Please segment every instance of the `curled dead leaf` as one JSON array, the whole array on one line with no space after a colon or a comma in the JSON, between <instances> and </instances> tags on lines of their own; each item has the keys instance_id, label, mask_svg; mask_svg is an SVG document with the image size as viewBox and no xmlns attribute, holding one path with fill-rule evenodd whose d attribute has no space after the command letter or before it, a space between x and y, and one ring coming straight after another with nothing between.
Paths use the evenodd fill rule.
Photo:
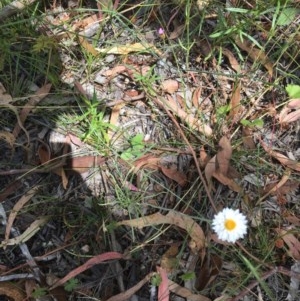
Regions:
<instances>
[{"instance_id":1,"label":"curled dead leaf","mask_svg":"<svg viewBox=\"0 0 300 301\"><path fill-rule=\"evenodd\" d=\"M225 175L222 173L218 171L217 171L213 173L213 177L217 179L218 181L224 185L228 186L230 189L236 192L241 193L243 190L235 181L229 178Z\"/></svg>"},{"instance_id":2,"label":"curled dead leaf","mask_svg":"<svg viewBox=\"0 0 300 301\"><path fill-rule=\"evenodd\" d=\"M282 154L278 152L274 151L270 148L261 140L261 144L266 152L271 156L280 162L281 164L286 166L294 170L299 171L300 171L300 163L294 160L289 159L289 158Z\"/></svg>"},{"instance_id":3,"label":"curled dead leaf","mask_svg":"<svg viewBox=\"0 0 300 301\"><path fill-rule=\"evenodd\" d=\"M254 62L258 61L260 63L266 68L271 78L273 77L273 64L270 60L265 53L263 49L260 49L256 47L250 42L245 39L242 41L238 36L235 40L236 45L240 48L248 53L250 57Z\"/></svg>"},{"instance_id":4,"label":"curled dead leaf","mask_svg":"<svg viewBox=\"0 0 300 301\"><path fill-rule=\"evenodd\" d=\"M179 185L183 187L184 186L187 184L187 177L184 173L180 172L177 168L167 168L163 166L160 165L160 168L164 175L178 183Z\"/></svg>"},{"instance_id":5,"label":"curled dead leaf","mask_svg":"<svg viewBox=\"0 0 300 301\"><path fill-rule=\"evenodd\" d=\"M210 184L212 180L213 175L216 170L216 154L215 156L211 158L207 164L206 163L204 174L205 172L205 177L210 187Z\"/></svg>"},{"instance_id":6,"label":"curled dead leaf","mask_svg":"<svg viewBox=\"0 0 300 301\"><path fill-rule=\"evenodd\" d=\"M134 43L132 44L128 44L120 46L113 46L115 47L100 49L102 48L96 48L94 49L100 53L111 54L127 55L126 54L133 52L145 52L149 53L154 52L159 55L162 56L162 52L158 49L152 44L146 43Z\"/></svg>"},{"instance_id":7,"label":"curled dead leaf","mask_svg":"<svg viewBox=\"0 0 300 301\"><path fill-rule=\"evenodd\" d=\"M300 244L299 240L295 237L295 235L290 232L286 231L287 230L277 228L276 231L280 236L280 237L288 247L289 249L289 253L288 251L289 256L293 258L294 260L299 261L300 259Z\"/></svg>"},{"instance_id":8,"label":"curled dead leaf","mask_svg":"<svg viewBox=\"0 0 300 301\"><path fill-rule=\"evenodd\" d=\"M232 68L233 69L238 73L242 72L241 71L241 68L238 62L231 51L225 48L222 48L222 53L227 57Z\"/></svg>"},{"instance_id":9,"label":"curled dead leaf","mask_svg":"<svg viewBox=\"0 0 300 301\"><path fill-rule=\"evenodd\" d=\"M183 229L189 234L195 244L195 248L192 251L197 253L204 248L205 244L205 236L203 231L201 227L190 217L186 215L179 213L175 211L169 211L167 215L163 215L158 212L154 214L135 219L121 221L116 224L119 225L124 225L134 227L141 229L147 226L153 226L163 224L171 224Z\"/></svg>"},{"instance_id":10,"label":"curled dead leaf","mask_svg":"<svg viewBox=\"0 0 300 301\"><path fill-rule=\"evenodd\" d=\"M243 146L247 149L252 150L256 149L256 147L255 142L254 142L252 133L251 129L247 127L243 127L242 130L242 134Z\"/></svg>"},{"instance_id":11,"label":"curled dead leaf","mask_svg":"<svg viewBox=\"0 0 300 301\"><path fill-rule=\"evenodd\" d=\"M216 167L218 171L224 175L227 175L229 167L229 163L232 155L232 149L230 141L226 136L224 136L220 139L219 144L220 149L218 152L216 156L216 161L217 165Z\"/></svg>"},{"instance_id":12,"label":"curled dead leaf","mask_svg":"<svg viewBox=\"0 0 300 301\"><path fill-rule=\"evenodd\" d=\"M181 298L186 298L186 300L195 301L211 301L211 299L204 296L200 294L194 294L193 292L186 288L179 285L171 280L168 281L169 285L169 290L173 293L177 295L183 297Z\"/></svg>"},{"instance_id":13,"label":"curled dead leaf","mask_svg":"<svg viewBox=\"0 0 300 301\"><path fill-rule=\"evenodd\" d=\"M241 94L241 84L239 81L236 86L233 89L233 90L230 102L230 111L229 116L232 120L233 123L239 122L238 121L240 117L239 114L241 107L240 108Z\"/></svg>"},{"instance_id":14,"label":"curled dead leaf","mask_svg":"<svg viewBox=\"0 0 300 301\"><path fill-rule=\"evenodd\" d=\"M179 85L178 81L172 79L168 79L164 81L161 84L161 89L165 92L171 94L177 91L179 87Z\"/></svg>"},{"instance_id":15,"label":"curled dead leaf","mask_svg":"<svg viewBox=\"0 0 300 301\"><path fill-rule=\"evenodd\" d=\"M25 295L22 289L22 288L19 287L18 284L9 282L1 282L0 289L0 295L5 298L6 297L10 300L16 301L20 301L24 300L26 296Z\"/></svg>"}]
</instances>

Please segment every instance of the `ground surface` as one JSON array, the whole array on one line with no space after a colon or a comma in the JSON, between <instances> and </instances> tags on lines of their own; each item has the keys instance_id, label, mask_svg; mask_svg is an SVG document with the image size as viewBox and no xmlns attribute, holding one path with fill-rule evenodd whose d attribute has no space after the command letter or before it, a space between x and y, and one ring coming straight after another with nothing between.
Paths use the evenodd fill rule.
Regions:
<instances>
[{"instance_id":1,"label":"ground surface","mask_svg":"<svg viewBox=\"0 0 300 301\"><path fill-rule=\"evenodd\" d=\"M0 174L1 204L0 295L11 300L124 300L245 300L298 300L299 266L300 255L299 228L300 114L299 11L297 2L276 3L242 2L222 3L149 1L117 2L55 2L37 4L33 1L32 5L12 14L12 18L0 17L1 45L0 108ZM240 210L247 217L247 235L234 244L221 241L210 226L214 215L226 207Z\"/></svg>"}]
</instances>

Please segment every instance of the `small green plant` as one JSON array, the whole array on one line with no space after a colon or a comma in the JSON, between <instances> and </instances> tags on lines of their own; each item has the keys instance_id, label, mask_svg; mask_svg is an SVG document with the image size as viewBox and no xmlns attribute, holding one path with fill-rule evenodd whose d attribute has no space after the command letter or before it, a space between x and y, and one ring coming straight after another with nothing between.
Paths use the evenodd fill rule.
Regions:
<instances>
[{"instance_id":1,"label":"small green plant","mask_svg":"<svg viewBox=\"0 0 300 301\"><path fill-rule=\"evenodd\" d=\"M162 280L160 275L158 274L154 275L151 279L151 284L154 286L159 286L161 284Z\"/></svg>"},{"instance_id":2,"label":"small green plant","mask_svg":"<svg viewBox=\"0 0 300 301\"><path fill-rule=\"evenodd\" d=\"M196 278L195 272L188 272L184 273L184 274L180 276L180 279L183 281L187 281L192 280Z\"/></svg>"},{"instance_id":3,"label":"small green plant","mask_svg":"<svg viewBox=\"0 0 300 301\"><path fill-rule=\"evenodd\" d=\"M239 122L244 126L247 126L251 128L255 127L262 128L264 125L264 123L262 119L255 119L250 121L245 119L243 119Z\"/></svg>"},{"instance_id":4,"label":"small green plant","mask_svg":"<svg viewBox=\"0 0 300 301\"><path fill-rule=\"evenodd\" d=\"M93 98L90 100L86 98L83 99L85 105L81 107L82 113L80 116L76 117L76 121L80 123L81 128L84 133L82 136L83 141L99 146L108 145L109 139L107 132L110 129L115 129L115 127L109 123L106 117L105 110L98 108L101 104L97 99L95 92Z\"/></svg>"},{"instance_id":5,"label":"small green plant","mask_svg":"<svg viewBox=\"0 0 300 301\"><path fill-rule=\"evenodd\" d=\"M300 86L298 85L287 85L286 90L288 94L289 98L300 98Z\"/></svg>"},{"instance_id":6,"label":"small green plant","mask_svg":"<svg viewBox=\"0 0 300 301\"><path fill-rule=\"evenodd\" d=\"M129 140L129 142L130 146L124 151L121 154L121 158L124 160L131 160L137 158L141 156L143 152L142 152L145 147L144 139L144 135L142 134L137 134Z\"/></svg>"},{"instance_id":7,"label":"small green plant","mask_svg":"<svg viewBox=\"0 0 300 301\"><path fill-rule=\"evenodd\" d=\"M151 96L156 96L157 94L155 87L160 79L160 77L156 75L156 74L153 69L154 69L155 66L154 66L150 68L144 75L140 73L135 73L134 76L135 81L140 84L147 93Z\"/></svg>"},{"instance_id":8,"label":"small green plant","mask_svg":"<svg viewBox=\"0 0 300 301\"><path fill-rule=\"evenodd\" d=\"M47 295L48 293L46 288L41 287L38 287L32 292L31 296L34 298L39 298Z\"/></svg>"},{"instance_id":9,"label":"small green plant","mask_svg":"<svg viewBox=\"0 0 300 301\"><path fill-rule=\"evenodd\" d=\"M79 280L75 278L71 278L70 280L65 283L64 288L67 292L71 292L75 290L79 283Z\"/></svg>"}]
</instances>

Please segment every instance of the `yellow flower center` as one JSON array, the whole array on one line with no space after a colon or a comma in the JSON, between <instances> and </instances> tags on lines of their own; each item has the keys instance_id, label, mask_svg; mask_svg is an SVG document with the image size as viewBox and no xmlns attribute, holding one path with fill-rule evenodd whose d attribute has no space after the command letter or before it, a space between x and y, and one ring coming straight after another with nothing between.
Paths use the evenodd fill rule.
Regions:
<instances>
[{"instance_id":1,"label":"yellow flower center","mask_svg":"<svg viewBox=\"0 0 300 301\"><path fill-rule=\"evenodd\" d=\"M231 230L235 229L236 225L236 222L235 221L231 219L227 219L225 222L224 227L225 225L226 230L232 231Z\"/></svg>"}]
</instances>

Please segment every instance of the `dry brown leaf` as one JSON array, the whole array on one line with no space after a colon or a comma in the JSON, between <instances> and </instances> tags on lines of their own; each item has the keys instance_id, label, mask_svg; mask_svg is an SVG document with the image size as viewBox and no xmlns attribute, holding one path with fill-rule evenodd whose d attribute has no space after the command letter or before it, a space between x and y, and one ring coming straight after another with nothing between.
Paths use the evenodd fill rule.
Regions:
<instances>
[{"instance_id":1,"label":"dry brown leaf","mask_svg":"<svg viewBox=\"0 0 300 301\"><path fill-rule=\"evenodd\" d=\"M50 288L50 290L51 290L66 283L66 282L72 278L73 278L87 270L93 267L93 266L108 260L122 259L123 257L124 256L120 253L116 252L108 252L101 254L93 257L80 266L76 268L70 272L64 277L58 281L53 284Z\"/></svg>"},{"instance_id":2,"label":"dry brown leaf","mask_svg":"<svg viewBox=\"0 0 300 301\"><path fill-rule=\"evenodd\" d=\"M154 214L135 219L130 220L126 220L118 222L117 225L124 225L134 227L141 229L147 226L153 226L163 224L171 224L183 229L189 234L195 244L195 249L192 251L197 253L204 248L205 244L205 237L202 228L190 217L186 215L179 213L175 211L169 211L167 215L163 215L158 212Z\"/></svg>"},{"instance_id":3,"label":"dry brown leaf","mask_svg":"<svg viewBox=\"0 0 300 301\"><path fill-rule=\"evenodd\" d=\"M124 292L122 292L106 300L107 301L121 301L130 300L132 295L134 294L144 286L156 273L149 273L149 274L145 276L142 280L135 285Z\"/></svg>"},{"instance_id":4,"label":"dry brown leaf","mask_svg":"<svg viewBox=\"0 0 300 301\"><path fill-rule=\"evenodd\" d=\"M145 52L149 53L154 52L159 55L161 56L163 55L162 52L153 45L145 42L146 43L140 43L128 44L121 46L115 46L111 48L101 49L99 48L95 48L99 53L112 54L126 55L132 52Z\"/></svg>"},{"instance_id":5,"label":"dry brown leaf","mask_svg":"<svg viewBox=\"0 0 300 301\"><path fill-rule=\"evenodd\" d=\"M169 274L178 268L179 261L177 257L179 251L178 246L178 244L174 244L162 255L161 260L161 267L165 269Z\"/></svg>"},{"instance_id":6,"label":"dry brown leaf","mask_svg":"<svg viewBox=\"0 0 300 301\"><path fill-rule=\"evenodd\" d=\"M5 240L7 241L9 238L12 226L15 219L18 213L24 206L35 194L39 188L37 185L36 187L34 187L24 194L16 203L11 211L8 219L7 222L5 233Z\"/></svg>"},{"instance_id":7,"label":"dry brown leaf","mask_svg":"<svg viewBox=\"0 0 300 301\"><path fill-rule=\"evenodd\" d=\"M291 175L291 172L288 170L283 176L281 180L277 183L272 183L268 185L267 186L264 190L264 195L258 200L261 201L271 194L274 195L279 194L277 195L282 195L288 193L292 189L294 190L298 188L299 187L299 183L296 183L296 187L291 185L286 185L288 182L288 180L291 184L292 180L291 182L289 179Z\"/></svg>"},{"instance_id":8,"label":"dry brown leaf","mask_svg":"<svg viewBox=\"0 0 300 301\"><path fill-rule=\"evenodd\" d=\"M294 122L300 119L300 109L294 111L290 113L289 113L280 120L281 123L289 123Z\"/></svg>"},{"instance_id":9,"label":"dry brown leaf","mask_svg":"<svg viewBox=\"0 0 300 301\"><path fill-rule=\"evenodd\" d=\"M284 241L288 247L289 249L288 255L294 259L294 260L299 261L300 259L300 243L298 239L292 234L287 231L286 230L277 228L276 231Z\"/></svg>"},{"instance_id":10,"label":"dry brown leaf","mask_svg":"<svg viewBox=\"0 0 300 301\"><path fill-rule=\"evenodd\" d=\"M294 215L288 214L289 215L285 215L284 217L287 221L296 226L300 226L300 218L299 218Z\"/></svg>"},{"instance_id":11,"label":"dry brown leaf","mask_svg":"<svg viewBox=\"0 0 300 301\"><path fill-rule=\"evenodd\" d=\"M294 160L292 160L282 154L272 150L261 140L260 142L264 149L269 155L278 160L281 164L286 166L294 170L299 171L300 171L300 163Z\"/></svg>"},{"instance_id":12,"label":"dry brown leaf","mask_svg":"<svg viewBox=\"0 0 300 301\"><path fill-rule=\"evenodd\" d=\"M225 175L224 174L219 172L220 171L217 171L213 173L213 177L215 178L224 185L228 186L230 189L236 192L241 193L243 190L235 181L229 178Z\"/></svg>"},{"instance_id":13,"label":"dry brown leaf","mask_svg":"<svg viewBox=\"0 0 300 301\"><path fill-rule=\"evenodd\" d=\"M212 180L213 175L216 170L216 155L213 157L212 157L206 165L205 168L205 176L208 183L210 186L210 184Z\"/></svg>"},{"instance_id":14,"label":"dry brown leaf","mask_svg":"<svg viewBox=\"0 0 300 301\"><path fill-rule=\"evenodd\" d=\"M45 164L51 160L51 151L49 145L45 143L44 142L42 146L41 144L38 148L38 155L40 162L42 165Z\"/></svg>"},{"instance_id":15,"label":"dry brown leaf","mask_svg":"<svg viewBox=\"0 0 300 301\"><path fill-rule=\"evenodd\" d=\"M170 33L169 37L168 37L170 40L178 38L183 32L185 27L185 24L181 24L183 25L175 26L174 30Z\"/></svg>"},{"instance_id":16,"label":"dry brown leaf","mask_svg":"<svg viewBox=\"0 0 300 301\"><path fill-rule=\"evenodd\" d=\"M178 183L179 185L183 187L184 186L187 184L187 176L183 173L177 170L179 169L175 168L167 168L161 165L160 164L160 168L164 175Z\"/></svg>"},{"instance_id":17,"label":"dry brown leaf","mask_svg":"<svg viewBox=\"0 0 300 301\"><path fill-rule=\"evenodd\" d=\"M179 89L179 85L178 81L171 79L166 79L168 80L164 80L161 84L161 87L162 91L167 93L171 94L175 92Z\"/></svg>"},{"instance_id":18,"label":"dry brown leaf","mask_svg":"<svg viewBox=\"0 0 300 301\"><path fill-rule=\"evenodd\" d=\"M27 241L37 233L41 228L43 226L48 222L49 218L47 217L43 217L39 219L37 219L33 222L30 225L22 234L18 236L1 242L0 247L6 248L6 246L12 246L17 245L21 243L23 243Z\"/></svg>"},{"instance_id":19,"label":"dry brown leaf","mask_svg":"<svg viewBox=\"0 0 300 301\"><path fill-rule=\"evenodd\" d=\"M86 50L88 54L90 54L94 56L97 56L98 54L98 52L93 45L88 42L83 36L78 36L78 40L80 45L81 45L82 48Z\"/></svg>"},{"instance_id":20,"label":"dry brown leaf","mask_svg":"<svg viewBox=\"0 0 300 301\"><path fill-rule=\"evenodd\" d=\"M96 168L102 165L106 160L106 158L102 156L92 156L89 155L85 156L75 157L68 159L67 164L65 169L67 170L68 169L75 172L82 173L86 172L87 171L91 168Z\"/></svg>"},{"instance_id":21,"label":"dry brown leaf","mask_svg":"<svg viewBox=\"0 0 300 301\"><path fill-rule=\"evenodd\" d=\"M220 148L216 156L216 167L217 171L218 171L224 175L227 175L229 167L230 160L232 155L232 149L230 141L226 136L224 136L220 139L219 144L219 146Z\"/></svg>"},{"instance_id":22,"label":"dry brown leaf","mask_svg":"<svg viewBox=\"0 0 300 301\"><path fill-rule=\"evenodd\" d=\"M136 172L142 168L145 167L149 168L154 169L154 170L159 168L159 163L161 159L159 157L155 157L151 154L147 154L134 161L133 166L134 164L134 172Z\"/></svg>"},{"instance_id":23,"label":"dry brown leaf","mask_svg":"<svg viewBox=\"0 0 300 301\"><path fill-rule=\"evenodd\" d=\"M210 301L212 300L200 294L193 294L189 289L182 287L176 283L170 280L169 281L169 290L173 293L187 300L194 301Z\"/></svg>"},{"instance_id":24,"label":"dry brown leaf","mask_svg":"<svg viewBox=\"0 0 300 301\"><path fill-rule=\"evenodd\" d=\"M92 24L95 24L96 22L100 22L99 17L98 19L98 14L94 14L92 15L87 17L83 19L76 22L73 22L72 29L74 31L82 30L83 29Z\"/></svg>"},{"instance_id":25,"label":"dry brown leaf","mask_svg":"<svg viewBox=\"0 0 300 301\"><path fill-rule=\"evenodd\" d=\"M8 282L1 282L0 289L0 295L6 299L5 297L9 298L9 300L17 301L21 301L25 300L26 297L23 291L24 290L17 285L19 284Z\"/></svg>"},{"instance_id":26,"label":"dry brown leaf","mask_svg":"<svg viewBox=\"0 0 300 301\"><path fill-rule=\"evenodd\" d=\"M232 120L233 123L235 123L239 121L238 119L240 118L239 114L240 110L241 92L241 84L239 81L238 83L233 89L233 91L230 102L230 111L229 116Z\"/></svg>"},{"instance_id":27,"label":"dry brown leaf","mask_svg":"<svg viewBox=\"0 0 300 301\"><path fill-rule=\"evenodd\" d=\"M251 42L245 40L241 41L240 38L236 38L235 41L235 42L239 48L240 48L248 53L250 57L254 62L259 61L267 70L271 78L273 77L273 64L267 56L264 51L258 48L251 44Z\"/></svg>"},{"instance_id":28,"label":"dry brown leaf","mask_svg":"<svg viewBox=\"0 0 300 301\"><path fill-rule=\"evenodd\" d=\"M253 138L252 132L250 128L248 127L243 127L242 130L242 135L243 145L245 148L246 149L252 150L256 149L256 146L254 141Z\"/></svg>"},{"instance_id":29,"label":"dry brown leaf","mask_svg":"<svg viewBox=\"0 0 300 301\"><path fill-rule=\"evenodd\" d=\"M198 87L193 91L192 99L193 107L197 109L197 110L200 109L200 101L202 93L202 86Z\"/></svg>"},{"instance_id":30,"label":"dry brown leaf","mask_svg":"<svg viewBox=\"0 0 300 301\"><path fill-rule=\"evenodd\" d=\"M166 270L164 268L157 266L157 271L160 275L161 279L161 281L158 288L158 300L165 301L169 301L169 296L170 294L168 282L168 278Z\"/></svg>"},{"instance_id":31,"label":"dry brown leaf","mask_svg":"<svg viewBox=\"0 0 300 301\"><path fill-rule=\"evenodd\" d=\"M238 62L231 51L225 48L222 48L222 53L227 57L232 68L233 69L238 73L241 73L241 68Z\"/></svg>"},{"instance_id":32,"label":"dry brown leaf","mask_svg":"<svg viewBox=\"0 0 300 301\"><path fill-rule=\"evenodd\" d=\"M188 124L192 129L197 130L201 132L207 136L211 136L212 134L212 130L209 126L205 124L197 117L196 117L192 114L187 114L183 109L179 108L178 104L175 101L170 95L166 95L168 100L168 101L157 99L157 101L161 106L165 108L166 107L170 110L176 115L184 122Z\"/></svg>"},{"instance_id":33,"label":"dry brown leaf","mask_svg":"<svg viewBox=\"0 0 300 301\"><path fill-rule=\"evenodd\" d=\"M296 98L298 99L292 99L288 102L287 107L290 109L300 109L300 98Z\"/></svg>"},{"instance_id":34,"label":"dry brown leaf","mask_svg":"<svg viewBox=\"0 0 300 301\"><path fill-rule=\"evenodd\" d=\"M108 70L103 73L103 75L108 77L112 78L118 75L119 74L126 72L128 68L126 66L122 65L118 65L114 67L113 68Z\"/></svg>"},{"instance_id":35,"label":"dry brown leaf","mask_svg":"<svg viewBox=\"0 0 300 301\"><path fill-rule=\"evenodd\" d=\"M112 126L116 126L117 125L120 113L120 110L125 106L125 102L118 104L113 107L111 112L110 119L110 123ZM111 128L109 128L107 134L110 140L112 138L115 133L115 131Z\"/></svg>"},{"instance_id":36,"label":"dry brown leaf","mask_svg":"<svg viewBox=\"0 0 300 301\"><path fill-rule=\"evenodd\" d=\"M205 150L204 146L202 146L199 153L199 164L201 168L207 167L206 166L210 160L212 158L210 158Z\"/></svg>"},{"instance_id":37,"label":"dry brown leaf","mask_svg":"<svg viewBox=\"0 0 300 301\"><path fill-rule=\"evenodd\" d=\"M291 99L282 109L278 116L279 123L284 124L296 121L300 118L300 99ZM295 110L292 112L290 111Z\"/></svg>"},{"instance_id":38,"label":"dry brown leaf","mask_svg":"<svg viewBox=\"0 0 300 301\"><path fill-rule=\"evenodd\" d=\"M196 288L198 292L199 291L200 291L209 286L209 285L219 274L222 267L222 260L218 255L214 254L209 254L207 257L206 255L203 262L202 262L200 267L196 267L196 271L198 271L196 275L195 289ZM197 264L200 264L200 260L199 263Z\"/></svg>"}]
</instances>

